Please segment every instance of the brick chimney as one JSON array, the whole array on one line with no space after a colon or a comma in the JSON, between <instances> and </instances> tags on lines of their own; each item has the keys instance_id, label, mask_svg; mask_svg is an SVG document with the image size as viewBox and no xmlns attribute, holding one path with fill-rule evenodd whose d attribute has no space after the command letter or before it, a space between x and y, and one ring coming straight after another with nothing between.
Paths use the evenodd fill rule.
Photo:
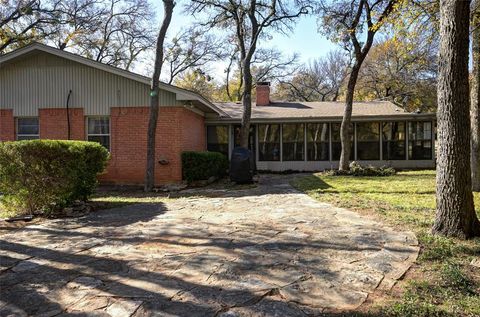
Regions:
<instances>
[{"instance_id":1,"label":"brick chimney","mask_svg":"<svg viewBox=\"0 0 480 317\"><path fill-rule=\"evenodd\" d=\"M257 82L256 87L256 106L268 106L270 103L270 82Z\"/></svg>"}]
</instances>

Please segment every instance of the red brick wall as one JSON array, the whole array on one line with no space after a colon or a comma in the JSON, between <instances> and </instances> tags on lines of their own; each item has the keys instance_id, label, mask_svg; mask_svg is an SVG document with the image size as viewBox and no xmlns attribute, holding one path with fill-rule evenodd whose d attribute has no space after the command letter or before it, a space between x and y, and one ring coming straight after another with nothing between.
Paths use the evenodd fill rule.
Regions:
<instances>
[{"instance_id":1,"label":"red brick wall","mask_svg":"<svg viewBox=\"0 0 480 317\"><path fill-rule=\"evenodd\" d=\"M257 83L256 90L256 106L266 106L270 104L270 88L269 84L261 84Z\"/></svg>"},{"instance_id":2,"label":"red brick wall","mask_svg":"<svg viewBox=\"0 0 480 317\"><path fill-rule=\"evenodd\" d=\"M66 108L50 108L46 109L39 109L39 117L40 139L53 139L64 140L68 138L67 112ZM85 122L83 110L82 108L73 108L69 110L70 118L70 140L86 140L85 131Z\"/></svg>"},{"instance_id":3,"label":"red brick wall","mask_svg":"<svg viewBox=\"0 0 480 317\"><path fill-rule=\"evenodd\" d=\"M184 115L183 113L182 123L184 127L182 130L183 136L183 151L206 151L206 131L205 124L203 118L199 115L191 111L184 109Z\"/></svg>"},{"instance_id":4,"label":"red brick wall","mask_svg":"<svg viewBox=\"0 0 480 317\"><path fill-rule=\"evenodd\" d=\"M0 110L0 141L14 141L15 139L15 123L13 115L13 110L11 109L2 109L4 110Z\"/></svg>"},{"instance_id":5,"label":"red brick wall","mask_svg":"<svg viewBox=\"0 0 480 317\"><path fill-rule=\"evenodd\" d=\"M147 130L149 114L149 107L129 107L125 108L112 108L110 117L111 131L111 159L106 173L100 177L100 181L121 184L143 184L146 161ZM157 126L156 149L156 184L162 184L182 181L181 152L190 150L201 151L206 149L204 118L190 110L180 107L161 107ZM66 109L47 108L49 109L39 109L40 139L67 139L67 131ZM71 139L80 140L86 139L85 132L85 117L82 108L70 109ZM0 141L15 140L15 124L12 110L0 110ZM160 160L169 161L166 165L158 164Z\"/></svg>"},{"instance_id":6,"label":"red brick wall","mask_svg":"<svg viewBox=\"0 0 480 317\"><path fill-rule=\"evenodd\" d=\"M106 174L101 177L101 181L121 184L143 184L146 161L147 130L149 111L148 107L128 107L124 108L111 108L111 158ZM162 184L182 181L181 161L181 152L187 150L205 150L205 137L204 118L184 108L178 107L161 107L157 126L156 147L156 165L155 174L156 184ZM169 161L167 165L162 165L157 162L161 160Z\"/></svg>"}]
</instances>

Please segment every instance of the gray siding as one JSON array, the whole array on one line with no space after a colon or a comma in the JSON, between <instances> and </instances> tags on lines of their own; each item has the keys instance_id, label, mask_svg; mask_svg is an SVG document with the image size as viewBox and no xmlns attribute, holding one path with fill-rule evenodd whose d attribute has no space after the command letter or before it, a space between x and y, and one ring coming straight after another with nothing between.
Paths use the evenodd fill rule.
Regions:
<instances>
[{"instance_id":1,"label":"gray siding","mask_svg":"<svg viewBox=\"0 0 480 317\"><path fill-rule=\"evenodd\" d=\"M85 115L109 115L111 107L132 107L149 106L149 88L147 84L113 74L43 52L30 54L0 67L0 109L14 109L14 116L38 116L38 108L65 108L69 90L72 90L70 106L84 108ZM177 104L175 94L167 91L161 91L160 98L160 105L173 106Z\"/></svg>"}]
</instances>

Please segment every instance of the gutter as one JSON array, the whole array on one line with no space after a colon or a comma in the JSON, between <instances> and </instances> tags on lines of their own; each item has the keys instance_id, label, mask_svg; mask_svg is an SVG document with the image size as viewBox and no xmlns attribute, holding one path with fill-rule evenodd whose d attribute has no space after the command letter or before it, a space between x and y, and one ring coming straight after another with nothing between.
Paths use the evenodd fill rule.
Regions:
<instances>
[{"instance_id":1,"label":"gutter","mask_svg":"<svg viewBox=\"0 0 480 317\"><path fill-rule=\"evenodd\" d=\"M388 121L398 121L427 120L436 120L436 114L408 114L406 115L384 116L377 115L375 116L355 116L351 118L353 122ZM290 122L294 123L311 122L341 122L343 118L342 116L334 116L330 117L298 117L294 118L290 117L266 118L252 118L250 123L277 123ZM241 123L241 118L206 118L205 121L207 123L217 123L221 124L232 123Z\"/></svg>"}]
</instances>

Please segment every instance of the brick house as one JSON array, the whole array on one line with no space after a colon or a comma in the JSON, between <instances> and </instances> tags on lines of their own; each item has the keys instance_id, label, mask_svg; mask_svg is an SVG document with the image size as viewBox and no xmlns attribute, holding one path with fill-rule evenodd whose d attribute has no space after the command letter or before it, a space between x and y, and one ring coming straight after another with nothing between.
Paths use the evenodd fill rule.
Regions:
<instances>
[{"instance_id":1,"label":"brick house","mask_svg":"<svg viewBox=\"0 0 480 317\"><path fill-rule=\"evenodd\" d=\"M111 151L111 160L102 181L121 184L141 184L144 178L147 130L149 110L149 78L113 67L44 45L35 43L0 57L0 142L37 138L87 140L100 142ZM264 170L297 170L310 171L334 168L338 165L339 149L339 125L343 112L343 102L271 102L269 83L258 83L257 88L257 103L252 105L252 127L250 145L255 154L258 168ZM212 103L196 93L167 84L161 84L159 119L157 129L156 155L158 163L155 176L157 184L181 181L182 175L180 154L188 150L209 150L222 152L228 155L237 143L242 107L240 103ZM434 168L434 114L406 112L389 102L354 103L353 126L354 137L352 159L374 165L389 165L400 168Z\"/></svg>"}]
</instances>

